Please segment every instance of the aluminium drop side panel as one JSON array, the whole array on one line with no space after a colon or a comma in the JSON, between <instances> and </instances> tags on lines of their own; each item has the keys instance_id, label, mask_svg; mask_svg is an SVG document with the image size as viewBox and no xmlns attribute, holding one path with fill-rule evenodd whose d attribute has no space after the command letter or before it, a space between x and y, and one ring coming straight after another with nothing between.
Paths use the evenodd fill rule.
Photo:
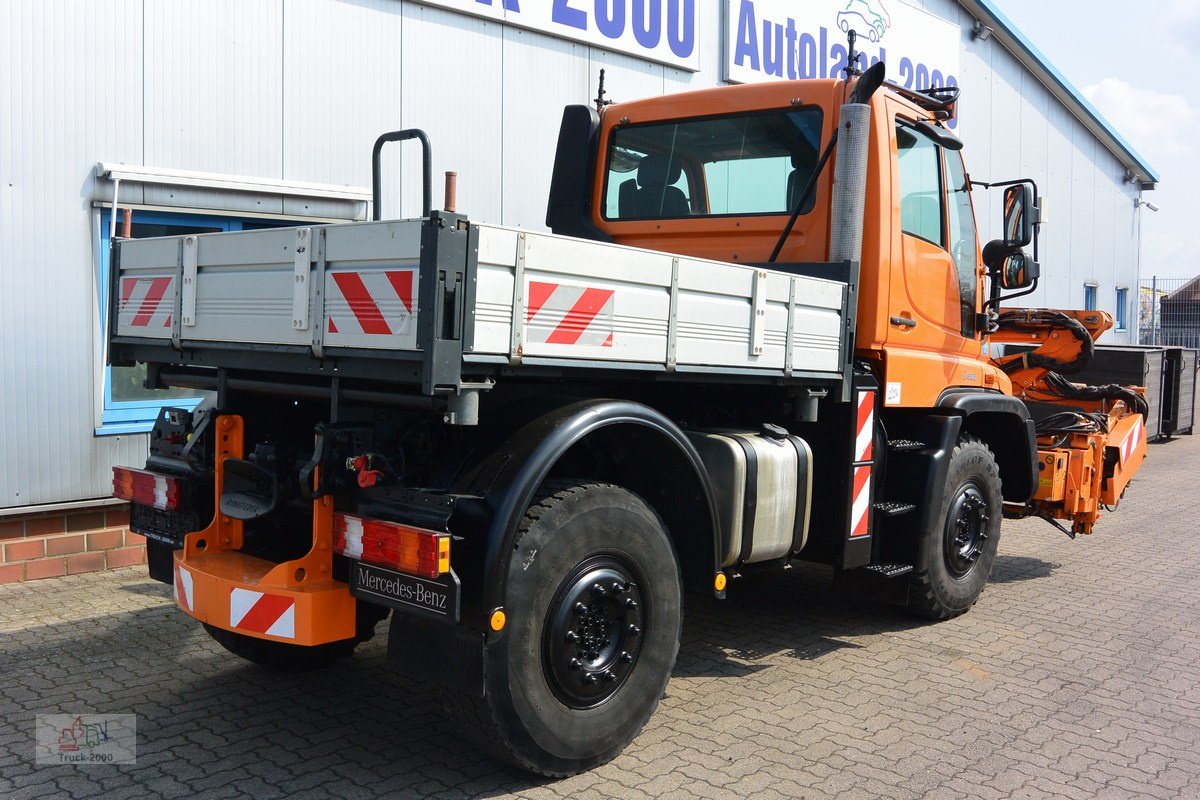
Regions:
<instances>
[{"instance_id":1,"label":"aluminium drop side panel","mask_svg":"<svg viewBox=\"0 0 1200 800\"><path fill-rule=\"evenodd\" d=\"M523 356L635 362L662 364L666 362L671 278L674 257L669 254L546 234L526 233L524 254L525 308Z\"/></svg>"},{"instance_id":2,"label":"aluminium drop side panel","mask_svg":"<svg viewBox=\"0 0 1200 800\"><path fill-rule=\"evenodd\" d=\"M114 291L110 301L117 304L115 336L171 340L178 296L181 250L179 237L121 241L120 248L119 273L116 277Z\"/></svg>"},{"instance_id":3,"label":"aluminium drop side panel","mask_svg":"<svg viewBox=\"0 0 1200 800\"><path fill-rule=\"evenodd\" d=\"M610 244L483 225L479 227L479 265L474 338L469 351L473 355L510 355L596 362L631 362L681 368L758 369L785 371L790 302L792 298L792 371L839 373L843 367L844 283L748 266L680 257L670 254ZM672 284L676 283L674 350L671 344ZM515 315L520 328L515 335L511 327Z\"/></svg>"},{"instance_id":4,"label":"aluminium drop side panel","mask_svg":"<svg viewBox=\"0 0 1200 800\"><path fill-rule=\"evenodd\" d=\"M679 266L677 357L680 365L765 368L782 370L785 362L789 289L789 276L756 268L681 258ZM762 337L755 339L754 326L763 326ZM757 308L755 302L756 290L761 298ZM762 353L753 352L755 345L761 346Z\"/></svg>"},{"instance_id":5,"label":"aluminium drop side panel","mask_svg":"<svg viewBox=\"0 0 1200 800\"><path fill-rule=\"evenodd\" d=\"M509 356L515 300L514 293L519 234L516 230L484 225L478 225L478 263L474 315L473 341L466 343L469 353Z\"/></svg>"},{"instance_id":6,"label":"aluminium drop side panel","mask_svg":"<svg viewBox=\"0 0 1200 800\"><path fill-rule=\"evenodd\" d=\"M324 344L326 348L346 347L411 351L417 349L417 301L422 229L422 220L403 220L326 227L324 291Z\"/></svg>"},{"instance_id":7,"label":"aluminium drop side panel","mask_svg":"<svg viewBox=\"0 0 1200 800\"><path fill-rule=\"evenodd\" d=\"M196 235L197 257L194 318L189 318L185 302L180 335L182 342L249 342L260 344L304 346L312 342L309 328L297 329L293 323L295 273L297 238L296 229L285 228ZM310 246L314 241L317 228L305 239ZM306 252L300 258L311 260Z\"/></svg>"}]
</instances>

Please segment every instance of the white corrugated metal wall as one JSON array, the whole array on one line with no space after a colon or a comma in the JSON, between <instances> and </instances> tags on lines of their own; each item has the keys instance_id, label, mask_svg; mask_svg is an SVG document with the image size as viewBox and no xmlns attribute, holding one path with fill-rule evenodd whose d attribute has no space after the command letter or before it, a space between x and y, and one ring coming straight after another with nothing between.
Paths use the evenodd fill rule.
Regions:
<instances>
[{"instance_id":1,"label":"white corrugated metal wall","mask_svg":"<svg viewBox=\"0 0 1200 800\"><path fill-rule=\"evenodd\" d=\"M1124 182L1126 167L1027 70L995 40L973 42L969 34L974 20L955 0L915 0L911 3L959 25L963 32L961 114L966 163L973 179L988 181L1027 177L1035 179L1045 200L1047 222L1040 231L1042 279L1037 291L1020 302L1037 307L1084 308L1084 282L1096 282L1099 309L1115 313L1117 287L1127 287L1130 304L1136 299L1138 239L1135 199L1141 195L1138 186ZM975 198L983 242L997 235L1000 227L1000 191L977 191ZM1127 332L1110 331L1100 340L1105 343L1133 343L1135 334L1131 326Z\"/></svg>"},{"instance_id":2,"label":"white corrugated metal wall","mask_svg":"<svg viewBox=\"0 0 1200 800\"><path fill-rule=\"evenodd\" d=\"M701 72L696 74L403 0L96 0L11 0L0 9L0 509L106 496L111 464L139 462L145 451L145 436L96 436L99 338L96 308L92 202L98 198L93 166L99 160L332 184L369 185L369 148L378 132L406 126L424 127L434 142L435 176L450 168L460 172L459 207L476 219L541 228L561 107L593 98L600 68L606 68L611 99L622 100L717 84L722 74L721 1L702 0ZM963 26L963 111L969 169L975 178L1034 176L1051 202L1042 255L1047 277L1031 304L1080 307L1085 278L1099 283L1101 307L1110 309L1115 285L1135 286L1134 188L1122 185L1123 166L998 44L969 41L970 19L953 0L924 0L925 9ZM389 153L384 213L411 216L419 207L419 187L401 182L400 157ZM204 205L204 193L130 187L121 197L128 202ZM980 205L984 236L994 231L999 208ZM417 175L416 152L403 156L406 175Z\"/></svg>"}]
</instances>

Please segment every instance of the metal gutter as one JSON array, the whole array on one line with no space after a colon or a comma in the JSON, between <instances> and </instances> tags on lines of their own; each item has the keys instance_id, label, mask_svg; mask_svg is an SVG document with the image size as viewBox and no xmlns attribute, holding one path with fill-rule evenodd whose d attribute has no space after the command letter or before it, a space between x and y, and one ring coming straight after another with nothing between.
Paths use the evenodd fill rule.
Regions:
<instances>
[{"instance_id":1,"label":"metal gutter","mask_svg":"<svg viewBox=\"0 0 1200 800\"><path fill-rule=\"evenodd\" d=\"M260 193L367 203L371 198L371 191L364 187L311 183L275 179L152 167L104 162L99 162L96 168L98 177L113 180L195 187L212 190Z\"/></svg>"},{"instance_id":2,"label":"metal gutter","mask_svg":"<svg viewBox=\"0 0 1200 800\"><path fill-rule=\"evenodd\" d=\"M1036 77L1042 82L1056 99L1060 102L1124 164L1133 176L1131 182L1138 183L1143 190L1152 190L1160 180L1160 176L1063 74L1056 69L1050 61L996 6L994 0L957 0L959 4L979 21L991 29L993 37Z\"/></svg>"}]
</instances>

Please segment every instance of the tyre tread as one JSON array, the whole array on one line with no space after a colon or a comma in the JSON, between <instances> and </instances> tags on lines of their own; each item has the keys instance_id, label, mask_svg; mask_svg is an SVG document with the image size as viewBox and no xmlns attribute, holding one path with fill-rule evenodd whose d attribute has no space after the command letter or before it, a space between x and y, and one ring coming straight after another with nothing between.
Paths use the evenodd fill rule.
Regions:
<instances>
[{"instance_id":1,"label":"tyre tread","mask_svg":"<svg viewBox=\"0 0 1200 800\"><path fill-rule=\"evenodd\" d=\"M907 605L908 610L916 615L936 621L944 621L964 614L977 602L978 598L970 605L961 609L948 609L937 600L933 586L931 569L913 571L911 579L909 597ZM959 452L970 446L977 446L987 452L991 460L991 470L995 479L999 483L999 473L992 450L981 439L969 434L962 434L956 443L951 455L951 462Z\"/></svg>"},{"instance_id":2,"label":"tyre tread","mask_svg":"<svg viewBox=\"0 0 1200 800\"><path fill-rule=\"evenodd\" d=\"M449 689L442 689L443 706L454 717L463 733L485 753L495 759L534 773L553 778L567 777L579 771L556 771L543 764L532 763L508 744L507 736L499 724L499 712L492 704L488 696L480 697ZM546 481L535 495L518 529L513 546L517 545L532 526L561 503L574 495L596 488L619 488L614 484L598 481L560 479Z\"/></svg>"}]
</instances>

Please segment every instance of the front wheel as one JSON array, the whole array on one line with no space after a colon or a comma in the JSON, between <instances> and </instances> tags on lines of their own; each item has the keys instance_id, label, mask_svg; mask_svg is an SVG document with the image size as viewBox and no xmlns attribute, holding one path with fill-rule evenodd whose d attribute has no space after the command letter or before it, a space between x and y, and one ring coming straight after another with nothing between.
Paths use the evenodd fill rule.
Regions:
<instances>
[{"instance_id":1,"label":"front wheel","mask_svg":"<svg viewBox=\"0 0 1200 800\"><path fill-rule=\"evenodd\" d=\"M611 760L638 734L658 706L677 655L681 623L681 579L677 561L662 521L640 497L620 487L597 483L566 481L548 485L530 507L519 531L507 575L506 610L509 622L503 636L488 648L483 699L452 692L447 703L468 735L495 757L540 775L559 777L581 772Z\"/></svg>"},{"instance_id":2,"label":"front wheel","mask_svg":"<svg viewBox=\"0 0 1200 800\"><path fill-rule=\"evenodd\" d=\"M975 437L962 436L952 452L939 512L928 530L924 531L918 545L917 566L909 596L908 609L921 616L941 620L962 614L975 604L987 583L997 551L1002 513L1002 494L998 467L989 448Z\"/></svg>"}]
</instances>

